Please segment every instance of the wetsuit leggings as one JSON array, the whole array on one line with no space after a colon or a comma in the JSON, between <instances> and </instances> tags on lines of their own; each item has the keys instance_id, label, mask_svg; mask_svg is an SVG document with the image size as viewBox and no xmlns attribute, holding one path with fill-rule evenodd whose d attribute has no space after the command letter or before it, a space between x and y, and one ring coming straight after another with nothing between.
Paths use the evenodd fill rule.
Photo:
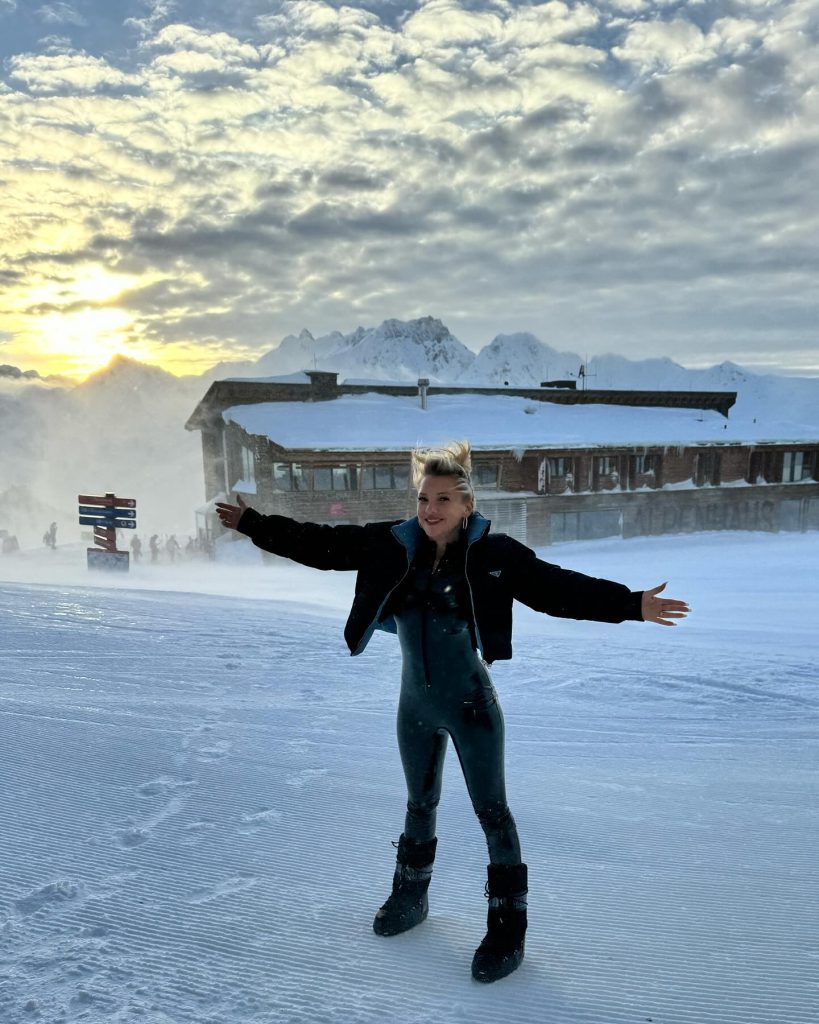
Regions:
<instances>
[{"instance_id":1,"label":"wetsuit leggings","mask_svg":"<svg viewBox=\"0 0 819 1024\"><path fill-rule=\"evenodd\" d=\"M398 742L408 793L404 833L409 838L424 842L435 836L436 810L441 794L444 762L449 736L455 747L473 806L486 837L491 863L520 864L521 852L515 822L506 800L504 761L504 719L491 678L477 652L471 647L467 625L451 616L435 616L416 608L396 617L403 656L402 681L397 723Z\"/></svg>"}]
</instances>

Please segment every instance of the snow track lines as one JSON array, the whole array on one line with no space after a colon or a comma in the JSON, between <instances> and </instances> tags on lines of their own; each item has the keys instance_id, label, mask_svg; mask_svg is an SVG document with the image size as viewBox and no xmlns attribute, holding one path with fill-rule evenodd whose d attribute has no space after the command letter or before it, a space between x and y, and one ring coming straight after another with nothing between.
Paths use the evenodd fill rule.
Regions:
<instances>
[{"instance_id":1,"label":"snow track lines","mask_svg":"<svg viewBox=\"0 0 819 1024\"><path fill-rule=\"evenodd\" d=\"M366 656L350 660L340 642L341 622L272 603L203 596L0 584L0 789L0 1020L2 1024L146 1021L153 1024L552 1024L819 1024L815 983L819 956L816 684L818 641L785 644L780 657L744 648L716 630L685 645L679 634L660 649L641 627L606 632L605 660L577 652L575 625L550 620L547 633L518 636L516 662L492 668L507 720L507 788L532 880L526 959L517 974L492 986L477 986L468 975L471 956L485 929L485 844L452 752L448 755L428 920L408 934L384 940L371 933L372 916L388 893L406 794L393 731L400 667L394 638L377 636ZM113 615L106 626L94 614L103 599Z\"/></svg>"}]
</instances>

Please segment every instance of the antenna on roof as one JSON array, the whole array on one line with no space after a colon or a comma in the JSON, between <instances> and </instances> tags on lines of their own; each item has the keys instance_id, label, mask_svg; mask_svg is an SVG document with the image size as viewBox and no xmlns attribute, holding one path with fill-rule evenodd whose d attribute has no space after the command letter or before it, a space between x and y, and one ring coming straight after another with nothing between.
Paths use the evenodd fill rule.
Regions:
<instances>
[{"instance_id":1,"label":"antenna on roof","mask_svg":"<svg viewBox=\"0 0 819 1024\"><path fill-rule=\"evenodd\" d=\"M578 378L582 378L583 382L583 386L582 390L586 391L586 379L589 377L596 377L597 375L596 371L593 373L589 373L587 369L589 360L586 352L585 362L581 364L578 374Z\"/></svg>"}]
</instances>

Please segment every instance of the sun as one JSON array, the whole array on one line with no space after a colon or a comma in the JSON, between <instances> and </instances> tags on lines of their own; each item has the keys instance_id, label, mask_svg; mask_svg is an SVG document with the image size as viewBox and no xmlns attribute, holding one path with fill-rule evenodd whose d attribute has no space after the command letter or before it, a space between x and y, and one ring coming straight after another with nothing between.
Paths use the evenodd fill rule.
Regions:
<instances>
[{"instance_id":1,"label":"sun","mask_svg":"<svg viewBox=\"0 0 819 1024\"><path fill-rule=\"evenodd\" d=\"M124 309L112 308L87 308L64 313L51 313L41 318L38 327L41 339L41 349L52 365L59 365L59 372L71 377L84 377L105 365L119 352L126 352L136 358L145 358L148 354L135 352L132 334L135 325L132 315Z\"/></svg>"},{"instance_id":2,"label":"sun","mask_svg":"<svg viewBox=\"0 0 819 1024\"><path fill-rule=\"evenodd\" d=\"M134 314L124 306L118 305L117 299L126 292L149 281L134 275L116 273L96 264L74 267L69 278L52 278L32 284L19 298L18 336L25 347L29 358L33 358L48 372L81 379L106 365L114 355L121 353L143 361L155 362L155 354L150 345L139 339L140 326Z\"/></svg>"}]
</instances>

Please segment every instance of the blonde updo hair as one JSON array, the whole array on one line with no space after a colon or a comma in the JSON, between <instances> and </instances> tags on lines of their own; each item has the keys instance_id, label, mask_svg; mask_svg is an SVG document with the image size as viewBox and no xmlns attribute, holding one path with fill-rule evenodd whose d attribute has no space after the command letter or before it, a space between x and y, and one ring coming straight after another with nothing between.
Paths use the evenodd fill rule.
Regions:
<instances>
[{"instance_id":1,"label":"blonde updo hair","mask_svg":"<svg viewBox=\"0 0 819 1024\"><path fill-rule=\"evenodd\" d=\"M455 489L466 497L471 498L474 505L474 493L471 481L471 447L468 440L450 441L442 446L431 448L416 448L411 451L411 468L413 484L418 491L425 476L452 476L456 478Z\"/></svg>"}]
</instances>

